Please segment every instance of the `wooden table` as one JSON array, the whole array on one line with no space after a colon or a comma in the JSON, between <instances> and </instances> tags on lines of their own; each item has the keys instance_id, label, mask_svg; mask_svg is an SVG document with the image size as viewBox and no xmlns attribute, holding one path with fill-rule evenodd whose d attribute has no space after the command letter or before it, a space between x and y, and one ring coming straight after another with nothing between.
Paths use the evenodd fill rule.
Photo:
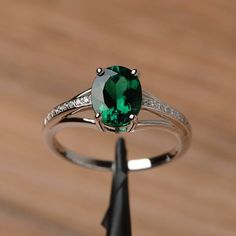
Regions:
<instances>
[{"instance_id":1,"label":"wooden table","mask_svg":"<svg viewBox=\"0 0 236 236\"><path fill-rule=\"evenodd\" d=\"M220 0L138 1L106 1L64 0L56 1L2 0L0 10L0 126L1 133L0 144L0 236L7 236L43 236L53 235L80 236L106 235L100 223L108 203L111 180L111 173L88 170L71 164L49 152L42 140L42 120L51 107L90 87L97 67L118 64L141 70L143 87L179 109L189 118L193 127L193 140L191 148L185 157L171 164L155 170L130 174L131 204L133 228L133 236L179 235L184 236L236 236L236 114L235 110L236 94L236 2ZM114 135L101 135L101 140L96 132L69 130L64 134L64 142L83 152L96 153L112 159L115 139ZM154 153L168 143L164 135L155 136L155 132L151 132L127 137L130 153ZM81 133L85 138L81 140Z\"/></svg>"}]
</instances>

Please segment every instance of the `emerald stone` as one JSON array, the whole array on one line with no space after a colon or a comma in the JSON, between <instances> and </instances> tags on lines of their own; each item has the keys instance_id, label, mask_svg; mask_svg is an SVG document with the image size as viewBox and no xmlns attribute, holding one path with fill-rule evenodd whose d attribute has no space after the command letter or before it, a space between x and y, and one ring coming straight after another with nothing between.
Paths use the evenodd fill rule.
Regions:
<instances>
[{"instance_id":1,"label":"emerald stone","mask_svg":"<svg viewBox=\"0 0 236 236\"><path fill-rule=\"evenodd\" d=\"M113 127L122 127L126 126L130 123L131 119L130 115L136 115L140 112L142 100L142 90L140 82L137 74L132 73L132 70L121 66L112 66L105 69L101 74L97 76L92 86L92 103L95 113L99 113L101 116L101 121L106 125Z\"/></svg>"}]
</instances>

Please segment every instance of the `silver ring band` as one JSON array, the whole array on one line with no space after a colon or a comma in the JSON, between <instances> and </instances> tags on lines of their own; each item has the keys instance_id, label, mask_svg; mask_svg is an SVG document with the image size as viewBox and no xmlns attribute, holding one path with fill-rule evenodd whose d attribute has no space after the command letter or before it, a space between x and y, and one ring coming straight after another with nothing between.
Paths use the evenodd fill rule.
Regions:
<instances>
[{"instance_id":1,"label":"silver ring band","mask_svg":"<svg viewBox=\"0 0 236 236\"><path fill-rule=\"evenodd\" d=\"M176 158L183 155L190 145L191 135L191 127L188 121L184 115L172 107L162 101L143 91L142 102L142 109L157 115L157 120L137 120L137 123L133 124L129 132L144 129L147 127L154 127L168 132L174 135L178 141L177 145L168 152L162 154L155 157L131 160L127 163L129 171L134 171L148 169L167 163ZM78 118L75 114L88 109L92 109L91 93L91 89L88 90L52 109L44 120L44 134L45 140L51 150L52 150L61 156L71 161L76 164L86 167L107 170L111 170L113 165L113 161L95 159L81 156L63 146L56 138L56 134L62 129L69 127L78 127L99 128L96 119ZM112 131L108 126L107 130Z\"/></svg>"}]
</instances>

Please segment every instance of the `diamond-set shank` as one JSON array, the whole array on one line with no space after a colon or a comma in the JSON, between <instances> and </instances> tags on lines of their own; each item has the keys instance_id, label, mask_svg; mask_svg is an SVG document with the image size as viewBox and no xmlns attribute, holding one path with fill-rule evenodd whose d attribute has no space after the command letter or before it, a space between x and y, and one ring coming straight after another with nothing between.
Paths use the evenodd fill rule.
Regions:
<instances>
[{"instance_id":1,"label":"diamond-set shank","mask_svg":"<svg viewBox=\"0 0 236 236\"><path fill-rule=\"evenodd\" d=\"M76 97L57 106L50 111L44 120L44 125L46 125L49 121L58 116L69 112L72 112L73 110L81 108L85 106L90 106L92 105L91 100L91 94L87 94L85 95L79 95Z\"/></svg>"},{"instance_id":2,"label":"diamond-set shank","mask_svg":"<svg viewBox=\"0 0 236 236\"><path fill-rule=\"evenodd\" d=\"M145 92L143 92L142 107L143 109L152 110L159 113L160 116L163 115L171 118L176 120L181 123L189 129L191 129L189 122L183 114L159 99L154 97L151 95ZM61 104L52 109L48 114L44 120L44 125L47 125L48 122L54 118L55 118L60 115L73 112L73 111L78 109L78 110L84 107L88 107L92 106L91 95L91 89L90 89L85 92L77 96L72 99Z\"/></svg>"},{"instance_id":3,"label":"diamond-set shank","mask_svg":"<svg viewBox=\"0 0 236 236\"><path fill-rule=\"evenodd\" d=\"M143 91L142 102L142 110L146 110L157 115L157 120L140 120L138 116L137 119L126 132L135 131L149 127L160 129L168 132L174 135L178 141L176 146L171 149L168 152L149 158L129 160L127 164L129 171L134 171L148 169L167 163L179 156L183 155L190 145L191 135L191 126L184 115L164 102ZM44 120L44 129L45 139L48 145L53 151L76 164L86 167L105 170L111 170L114 162L110 161L90 158L81 156L77 153L65 147L57 140L56 135L60 130L69 127L84 127L96 129L103 131L113 131L109 128L103 129L100 128L96 119L97 118L92 119L79 117L80 111L87 109L92 110L91 88L70 100L69 100L57 106L50 111Z\"/></svg>"},{"instance_id":4,"label":"diamond-set shank","mask_svg":"<svg viewBox=\"0 0 236 236\"><path fill-rule=\"evenodd\" d=\"M179 122L184 126L191 132L191 128L190 124L185 116L179 111L169 105L161 100L145 92L143 92L142 107L145 109L152 111L152 110L156 113L157 113L161 116L165 116L177 121L178 122Z\"/></svg>"}]
</instances>

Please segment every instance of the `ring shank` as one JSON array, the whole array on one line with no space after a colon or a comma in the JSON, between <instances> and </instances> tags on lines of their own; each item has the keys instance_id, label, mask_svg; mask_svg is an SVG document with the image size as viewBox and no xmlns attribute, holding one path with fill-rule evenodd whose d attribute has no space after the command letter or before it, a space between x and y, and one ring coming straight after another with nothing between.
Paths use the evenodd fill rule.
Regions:
<instances>
[{"instance_id":1,"label":"ring shank","mask_svg":"<svg viewBox=\"0 0 236 236\"><path fill-rule=\"evenodd\" d=\"M157 115L159 119L153 120L139 120L134 131L145 129L148 127L160 129L170 133L174 135L178 141L177 145L168 152L152 157L140 159L129 160L127 164L129 171L134 171L148 169L165 164L178 157L184 154L190 144L191 134L191 128L185 117L179 112L175 114L181 114L179 118L166 111L166 106L162 113L161 108L157 109L156 105L161 104L162 106L167 105L158 99L154 98L144 92L143 99L142 109L147 110ZM86 104L84 103L78 104L71 108L66 109L60 113L49 119L45 120L44 124L45 124L44 132L45 140L51 150L52 150L61 156L74 163L85 167L106 170L111 170L113 167L113 161L102 160L81 156L77 153L67 148L60 143L56 137L57 133L61 130L68 127L85 127L95 129L97 129L96 123L94 119L81 118L74 115L75 113L79 113L86 109L92 109L91 98ZM77 96L76 99L80 99L86 96L89 98L91 90L88 90ZM176 110L168 106L168 108L172 113Z\"/></svg>"}]
</instances>

